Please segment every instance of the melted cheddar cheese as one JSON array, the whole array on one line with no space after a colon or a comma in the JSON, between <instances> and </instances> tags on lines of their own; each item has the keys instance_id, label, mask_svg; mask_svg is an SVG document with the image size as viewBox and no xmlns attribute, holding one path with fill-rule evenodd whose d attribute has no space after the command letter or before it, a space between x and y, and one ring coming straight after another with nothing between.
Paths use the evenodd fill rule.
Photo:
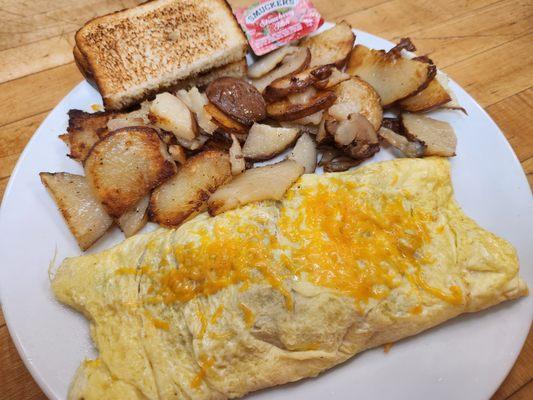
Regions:
<instances>
[{"instance_id":1,"label":"melted cheddar cheese","mask_svg":"<svg viewBox=\"0 0 533 400\"><path fill-rule=\"evenodd\" d=\"M186 302L198 296L209 296L231 285L240 285L241 290L246 290L251 283L267 283L285 296L287 309L293 307L288 284L292 280L304 279L316 285L334 290L354 299L356 303L365 303L370 299L383 299L405 279L415 291L423 291L452 304L459 304L464 300L459 286L433 287L424 280L421 267L434 262L425 249L431 240L430 225L436 232L443 232L434 215L405 200L411 196L407 191L397 193L393 196L370 192L364 185L344 179L332 177L327 181L303 187L297 184L289 192L275 219L256 215L252 218L239 219L237 213L228 213L208 227L201 225L193 233L195 240L175 244L172 251L176 267L171 262L160 263L160 268L155 274L144 265L143 273L153 281L148 293L156 292L156 298L165 303ZM198 318L201 323L201 337L205 333L208 320L199 310ZM121 268L120 273L132 273L132 268ZM212 317L215 322L221 310Z\"/></svg>"}]
</instances>

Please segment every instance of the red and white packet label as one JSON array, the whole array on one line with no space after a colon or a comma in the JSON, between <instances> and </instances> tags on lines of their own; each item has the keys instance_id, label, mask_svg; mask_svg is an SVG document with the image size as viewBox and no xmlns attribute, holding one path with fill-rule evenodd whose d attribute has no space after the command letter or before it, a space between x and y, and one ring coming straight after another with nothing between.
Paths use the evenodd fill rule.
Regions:
<instances>
[{"instance_id":1,"label":"red and white packet label","mask_svg":"<svg viewBox=\"0 0 533 400\"><path fill-rule=\"evenodd\" d=\"M272 51L281 46L298 39L311 33L318 29L324 22L320 15L309 0L262 0L246 8L239 8L235 11L235 15L239 23L246 34L250 45L256 55L262 55Z\"/></svg>"}]
</instances>

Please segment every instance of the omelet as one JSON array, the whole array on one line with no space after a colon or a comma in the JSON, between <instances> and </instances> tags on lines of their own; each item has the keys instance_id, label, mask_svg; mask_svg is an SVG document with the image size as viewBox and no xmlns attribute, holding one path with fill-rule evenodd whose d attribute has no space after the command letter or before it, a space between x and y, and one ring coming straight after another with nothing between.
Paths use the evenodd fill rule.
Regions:
<instances>
[{"instance_id":1,"label":"omelet","mask_svg":"<svg viewBox=\"0 0 533 400\"><path fill-rule=\"evenodd\" d=\"M73 400L114 399L218 399L235 398L260 389L312 377L366 349L394 342L439 324L462 313L473 312L528 294L526 284L519 278L517 254L510 243L485 230L465 215L454 200L448 160L437 158L388 160L343 173L302 176L279 202L259 202L213 217L201 214L178 228L138 235L107 251L63 260L52 281L53 291L58 300L82 312L91 322L91 334L100 356L82 363L73 380L68 398Z\"/></svg>"}]
</instances>

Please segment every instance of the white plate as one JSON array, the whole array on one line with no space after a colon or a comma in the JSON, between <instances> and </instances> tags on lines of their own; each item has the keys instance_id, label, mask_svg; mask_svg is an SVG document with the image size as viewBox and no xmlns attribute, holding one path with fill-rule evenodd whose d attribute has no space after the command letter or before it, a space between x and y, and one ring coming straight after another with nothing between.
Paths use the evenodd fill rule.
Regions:
<instances>
[{"instance_id":1,"label":"white plate","mask_svg":"<svg viewBox=\"0 0 533 400\"><path fill-rule=\"evenodd\" d=\"M96 354L89 337L88 324L84 317L58 303L52 296L48 276L49 263L55 258L58 262L67 256L75 256L81 253L55 205L41 184L38 175L39 171L83 173L80 165L65 156L66 147L57 137L67 127L67 110L74 108L90 111L92 103L101 103L100 96L88 83L82 82L62 100L41 125L22 154L5 193L0 216L0 290L4 314L12 337L26 365L45 393L52 399L64 399L74 372L85 357L92 357ZM365 352L319 377L252 395L253 399L322 399L326 398L351 399L357 397L363 399L487 399L498 387L515 361L531 324L533 298L528 298L506 303L481 313L460 317L422 334L396 344L387 355L379 348ZM451 160L456 197L466 213L487 229L507 239L517 248L520 259L522 276L533 287L533 203L530 189L520 164L500 130L478 104L456 84L451 81L451 87L468 113L468 117L457 111L437 111L431 116L451 122L458 135L457 156ZM384 40L362 32L357 32L357 42L376 48L390 48L391 44ZM110 247L124 239L116 228L90 250L94 252ZM392 154L382 150L371 162L392 158Z\"/></svg>"}]
</instances>

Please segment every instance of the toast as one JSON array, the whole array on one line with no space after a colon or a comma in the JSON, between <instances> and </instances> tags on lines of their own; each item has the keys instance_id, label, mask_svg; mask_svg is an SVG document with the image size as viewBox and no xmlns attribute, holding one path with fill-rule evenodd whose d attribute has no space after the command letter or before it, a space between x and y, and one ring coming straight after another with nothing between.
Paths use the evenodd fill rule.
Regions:
<instances>
[{"instance_id":1,"label":"toast","mask_svg":"<svg viewBox=\"0 0 533 400\"><path fill-rule=\"evenodd\" d=\"M244 78L247 73L247 64L244 58L243 59L221 66L209 70L198 75L194 75L186 79L180 80L173 88L174 91L181 89L188 89L194 86L199 87L203 87L208 85L212 81L223 76L227 77ZM90 70L87 61L77 46L76 45L73 49L74 60L77 66L83 76L93 87L98 88L94 80L94 76Z\"/></svg>"},{"instance_id":2,"label":"toast","mask_svg":"<svg viewBox=\"0 0 533 400\"><path fill-rule=\"evenodd\" d=\"M91 80L92 77L102 96L106 110L122 110L140 102L161 91L169 90L185 80L215 68L243 60L247 49L247 41L234 17L228 4L223 0L155 0L138 6L94 19L85 24L76 34L75 59L82 73Z\"/></svg>"}]
</instances>

